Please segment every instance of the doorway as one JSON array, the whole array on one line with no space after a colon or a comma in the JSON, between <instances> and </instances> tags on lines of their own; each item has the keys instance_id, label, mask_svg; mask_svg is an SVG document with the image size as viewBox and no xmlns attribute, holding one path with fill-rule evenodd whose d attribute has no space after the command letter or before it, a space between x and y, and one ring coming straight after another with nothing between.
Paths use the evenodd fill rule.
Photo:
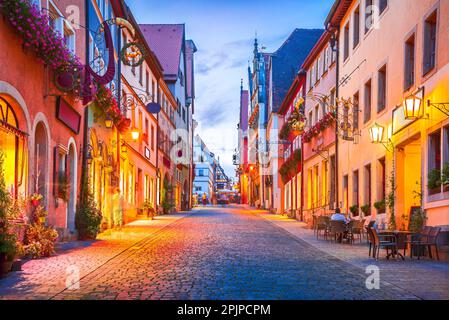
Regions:
<instances>
[{"instance_id":1,"label":"doorway","mask_svg":"<svg viewBox=\"0 0 449 320\"><path fill-rule=\"evenodd\" d=\"M413 206L421 206L422 186L422 151L420 135L418 134L397 147L396 164L396 178L395 176L397 190L396 207L396 214L397 228L404 229L408 228L410 211Z\"/></svg>"}]
</instances>

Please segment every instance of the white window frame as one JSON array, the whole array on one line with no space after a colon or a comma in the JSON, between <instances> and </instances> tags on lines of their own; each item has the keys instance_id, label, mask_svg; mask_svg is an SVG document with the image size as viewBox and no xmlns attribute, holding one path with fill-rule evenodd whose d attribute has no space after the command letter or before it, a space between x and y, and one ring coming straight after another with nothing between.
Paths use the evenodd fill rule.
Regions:
<instances>
[{"instance_id":1,"label":"white window frame","mask_svg":"<svg viewBox=\"0 0 449 320\"><path fill-rule=\"evenodd\" d=\"M54 9L59 16L55 20L56 27L55 31L58 32L61 37L63 37L64 33L64 21L65 19L61 17L65 17L64 16L56 5L53 1L54 0L47 0L47 14L50 15L50 8L51 6L53 10Z\"/></svg>"}]
</instances>

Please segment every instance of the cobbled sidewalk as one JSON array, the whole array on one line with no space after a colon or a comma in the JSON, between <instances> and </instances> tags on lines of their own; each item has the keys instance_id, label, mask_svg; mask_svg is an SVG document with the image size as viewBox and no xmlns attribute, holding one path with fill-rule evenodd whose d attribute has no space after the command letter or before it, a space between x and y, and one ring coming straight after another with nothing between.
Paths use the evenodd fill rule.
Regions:
<instances>
[{"instance_id":1,"label":"cobbled sidewalk","mask_svg":"<svg viewBox=\"0 0 449 320\"><path fill-rule=\"evenodd\" d=\"M11 273L5 278L0 280L0 301L5 299L12 300L45 300L50 299L67 289L67 278L74 275L72 270L79 270L79 275L81 279L118 256L125 253L146 239L164 231L165 227L187 216L187 214L172 215L158 216L152 221L139 221L130 224L119 230L112 230L100 235L96 241L64 243L58 246L57 254L49 258L28 261L22 265L22 272Z\"/></svg>"},{"instance_id":2,"label":"cobbled sidewalk","mask_svg":"<svg viewBox=\"0 0 449 320\"><path fill-rule=\"evenodd\" d=\"M405 261L393 259L386 260L384 250L381 250L380 258L377 260L368 257L368 246L365 239L361 245L357 239L353 245L343 244L338 244L324 240L321 236L318 240L312 229L307 229L305 224L296 220L279 215L275 215L263 210L255 210L247 206L241 206L247 210L262 217L268 221L290 233L292 235L308 243L317 249L364 270L369 266L376 265L380 270L381 280L385 281L401 288L423 299L438 300L449 300L449 263L445 262L430 260L426 258L419 260L415 258L412 260L407 256Z\"/></svg>"}]
</instances>

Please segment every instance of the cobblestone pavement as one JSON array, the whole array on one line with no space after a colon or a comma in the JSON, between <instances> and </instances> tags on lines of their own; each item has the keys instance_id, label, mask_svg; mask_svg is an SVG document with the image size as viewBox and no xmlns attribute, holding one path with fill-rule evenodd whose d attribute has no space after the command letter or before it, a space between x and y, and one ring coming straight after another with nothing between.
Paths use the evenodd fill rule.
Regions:
<instances>
[{"instance_id":1,"label":"cobblestone pavement","mask_svg":"<svg viewBox=\"0 0 449 320\"><path fill-rule=\"evenodd\" d=\"M365 239L361 244L356 240L355 244L351 245L346 244L338 244L325 240L321 237L318 239L312 230L306 228L304 224L298 221L283 216L270 214L265 211L260 211L252 210L252 212L264 218L277 226L282 228L291 234L310 244L316 248L357 267L364 269L372 264L380 268L381 279L393 284L406 290L423 299L442 300L449 300L449 263L446 261L437 261L424 258L420 260L414 259L412 260L407 256L405 261L392 259L389 260L385 259L385 252L381 251L380 259L376 261L368 256L368 246Z\"/></svg>"},{"instance_id":2,"label":"cobblestone pavement","mask_svg":"<svg viewBox=\"0 0 449 320\"><path fill-rule=\"evenodd\" d=\"M104 255L100 262L82 272L78 290L73 290L77 285L65 290L60 283L65 276L57 275L65 265L56 270L51 267L38 268L47 264L47 260L29 262L34 267L24 266L25 272L0 281L0 298L102 299L314 299L419 299L414 294L386 281L381 281L379 290L367 290L365 283L367 276L364 269L335 257L320 250L256 214L241 207L210 207L196 210L190 215L176 221L133 244L128 243L128 248L113 249L114 253L107 253L109 249L98 249L96 254L90 245L61 254L62 257L76 253L76 258L71 261L74 265L90 265L83 261L93 256ZM108 247L111 240L104 240L97 247Z\"/></svg>"}]
</instances>

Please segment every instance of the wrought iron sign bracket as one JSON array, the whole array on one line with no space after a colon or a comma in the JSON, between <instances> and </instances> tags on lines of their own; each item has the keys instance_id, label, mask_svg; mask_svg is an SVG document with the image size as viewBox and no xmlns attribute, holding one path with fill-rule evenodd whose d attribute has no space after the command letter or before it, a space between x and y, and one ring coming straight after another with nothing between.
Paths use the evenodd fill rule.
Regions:
<instances>
[{"instance_id":1,"label":"wrought iron sign bracket","mask_svg":"<svg viewBox=\"0 0 449 320\"><path fill-rule=\"evenodd\" d=\"M382 141L381 143L387 151L392 152L394 151L394 145L392 141L391 140L391 139L386 140L388 141Z\"/></svg>"},{"instance_id":2,"label":"wrought iron sign bracket","mask_svg":"<svg viewBox=\"0 0 449 320\"><path fill-rule=\"evenodd\" d=\"M429 100L427 101L428 107L434 107L446 115L449 116L449 102L441 103L433 103Z\"/></svg>"},{"instance_id":3,"label":"wrought iron sign bracket","mask_svg":"<svg viewBox=\"0 0 449 320\"><path fill-rule=\"evenodd\" d=\"M319 148L317 149L312 149L312 153L313 152L317 154L325 160L328 161L330 157L330 155L329 150L322 150Z\"/></svg>"}]
</instances>

